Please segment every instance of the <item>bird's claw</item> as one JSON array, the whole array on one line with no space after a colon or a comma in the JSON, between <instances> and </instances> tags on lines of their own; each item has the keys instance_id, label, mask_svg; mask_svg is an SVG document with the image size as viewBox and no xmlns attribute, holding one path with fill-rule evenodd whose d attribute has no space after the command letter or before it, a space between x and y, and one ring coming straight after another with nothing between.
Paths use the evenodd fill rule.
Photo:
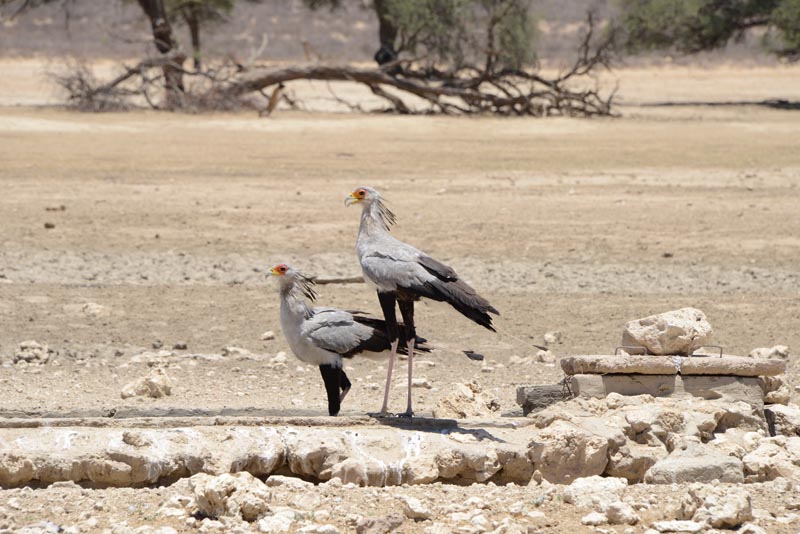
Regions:
<instances>
[{"instance_id":1,"label":"bird's claw","mask_svg":"<svg viewBox=\"0 0 800 534\"><path fill-rule=\"evenodd\" d=\"M406 410L408 411L398 414L397 413L397 417L402 418L411 418L414 416L414 412L410 410Z\"/></svg>"}]
</instances>

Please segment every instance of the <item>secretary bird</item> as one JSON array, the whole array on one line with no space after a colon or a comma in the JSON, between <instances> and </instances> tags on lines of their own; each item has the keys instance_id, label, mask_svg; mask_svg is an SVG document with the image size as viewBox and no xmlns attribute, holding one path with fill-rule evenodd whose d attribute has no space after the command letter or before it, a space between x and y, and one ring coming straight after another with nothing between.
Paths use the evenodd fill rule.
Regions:
<instances>
[{"instance_id":1,"label":"secretary bird","mask_svg":"<svg viewBox=\"0 0 800 534\"><path fill-rule=\"evenodd\" d=\"M343 358L352 358L355 354L378 355L391 349L385 321L364 315L363 312L341 310L329 307L310 307L305 300L315 301L314 281L287 264L279 264L268 270L271 275L278 277L280 300L280 320L283 333L292 351L299 360L319 367L326 390L329 415L334 416L340 412L341 403L352 386L343 369ZM421 351L430 352L423 338L415 338L416 343L422 344Z\"/></svg>"},{"instance_id":2,"label":"secretary bird","mask_svg":"<svg viewBox=\"0 0 800 534\"><path fill-rule=\"evenodd\" d=\"M385 206L379 193L370 187L358 187L346 198L345 205L362 204L362 212L356 247L356 251L366 280L376 286L379 300L386 322L388 338L392 341L383 403L380 414L387 414L389 392L394 361L400 339L400 332L394 304L398 305L404 322L408 356L408 390L407 411L400 416L413 417L411 389L415 332L414 315L414 302L424 297L434 300L447 302L462 314L476 323L495 332L490 313L499 315L498 311L461 278L453 269L411 246L390 236L389 229L396 221L395 215Z\"/></svg>"}]
</instances>

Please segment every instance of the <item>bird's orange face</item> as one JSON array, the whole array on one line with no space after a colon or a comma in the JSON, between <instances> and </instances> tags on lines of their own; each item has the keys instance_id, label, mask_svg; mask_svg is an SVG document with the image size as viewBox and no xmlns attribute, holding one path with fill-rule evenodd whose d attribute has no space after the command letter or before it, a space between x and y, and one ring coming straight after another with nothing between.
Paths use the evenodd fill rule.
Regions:
<instances>
[{"instance_id":1,"label":"bird's orange face","mask_svg":"<svg viewBox=\"0 0 800 534\"><path fill-rule=\"evenodd\" d=\"M351 192L350 194L345 200L345 205L348 206L363 201L366 197L368 193L366 189L362 188L358 188Z\"/></svg>"},{"instance_id":2,"label":"bird's orange face","mask_svg":"<svg viewBox=\"0 0 800 534\"><path fill-rule=\"evenodd\" d=\"M277 276L282 276L286 274L288 272L289 268L286 264L278 264L270 269L270 274Z\"/></svg>"}]
</instances>

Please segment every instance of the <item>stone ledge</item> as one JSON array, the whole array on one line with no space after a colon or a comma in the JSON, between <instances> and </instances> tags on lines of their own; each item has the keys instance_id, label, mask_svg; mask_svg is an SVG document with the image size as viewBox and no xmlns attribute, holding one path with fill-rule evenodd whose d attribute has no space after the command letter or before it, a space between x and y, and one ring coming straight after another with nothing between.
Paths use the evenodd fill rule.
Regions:
<instances>
[{"instance_id":1,"label":"stone ledge","mask_svg":"<svg viewBox=\"0 0 800 534\"><path fill-rule=\"evenodd\" d=\"M746 377L699 375L690 376L670 375L613 375L579 374L571 377L570 388L574 396L603 398L612 393L629 396L648 394L654 397L694 397L710 400L720 399L730 402L743 401L759 409L763 409L763 391L758 377Z\"/></svg>"},{"instance_id":2,"label":"stone ledge","mask_svg":"<svg viewBox=\"0 0 800 534\"><path fill-rule=\"evenodd\" d=\"M561 358L561 368L566 375L589 374L605 375L609 374L668 375L712 375L750 377L767 376L776 376L785 372L786 364L781 360L759 360L745 357L725 355L721 357L713 356L701 356L685 357L681 356L599 355L578 355Z\"/></svg>"}]
</instances>

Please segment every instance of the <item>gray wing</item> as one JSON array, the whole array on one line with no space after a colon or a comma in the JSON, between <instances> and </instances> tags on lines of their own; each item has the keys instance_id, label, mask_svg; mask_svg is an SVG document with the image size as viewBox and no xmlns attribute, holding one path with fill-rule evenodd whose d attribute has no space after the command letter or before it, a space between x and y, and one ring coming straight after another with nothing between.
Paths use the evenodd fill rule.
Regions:
<instances>
[{"instance_id":1,"label":"gray wing","mask_svg":"<svg viewBox=\"0 0 800 534\"><path fill-rule=\"evenodd\" d=\"M449 303L458 311L475 322L493 331L491 314L499 314L497 310L468 284L460 278L453 269L413 247L385 234L370 241L361 258L362 269L366 278L370 279L377 286L379 291L398 291L413 299L424 297Z\"/></svg>"},{"instance_id":2,"label":"gray wing","mask_svg":"<svg viewBox=\"0 0 800 534\"><path fill-rule=\"evenodd\" d=\"M333 308L314 308L312 317L306 320L301 329L301 335L308 338L318 347L345 356L349 356L367 350L378 352L384 350L385 340L383 334L375 329L356 321L351 313Z\"/></svg>"}]
</instances>

